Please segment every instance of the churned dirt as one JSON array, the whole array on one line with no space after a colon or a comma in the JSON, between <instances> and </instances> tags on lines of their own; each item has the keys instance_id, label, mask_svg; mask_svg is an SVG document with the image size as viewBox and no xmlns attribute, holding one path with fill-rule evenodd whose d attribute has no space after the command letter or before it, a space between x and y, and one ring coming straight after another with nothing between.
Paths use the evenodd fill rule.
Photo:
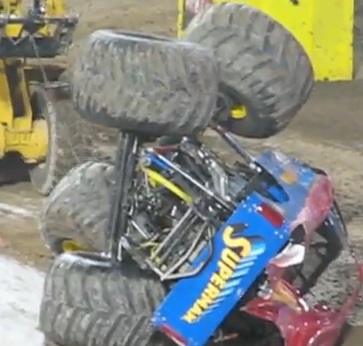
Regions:
<instances>
[{"instance_id":1,"label":"churned dirt","mask_svg":"<svg viewBox=\"0 0 363 346\"><path fill-rule=\"evenodd\" d=\"M349 226L350 233L356 249L363 254L363 233L361 229L363 218L363 121L363 80L349 83L318 84L309 101L294 121L289 129L274 138L262 142L244 141L251 148L274 147L300 158L326 170L334 180L339 202ZM150 32L172 36L176 33L176 1L168 0L121 0L98 1L70 0L69 3L73 11L81 14L80 23L76 33L76 39L80 39L85 35L97 28L117 28ZM50 257L41 240L37 228L37 217L43 201L32 189L30 183L22 181L18 182L4 183L0 190L0 253L9 254L21 260L42 269L46 267ZM357 307L355 326L352 330L345 345L350 346L360 346L363 335L363 305ZM19 164L11 167L15 173L11 176L24 180L24 167ZM9 170L10 164L1 162L0 171ZM0 185L2 181L0 173Z\"/></svg>"}]
</instances>

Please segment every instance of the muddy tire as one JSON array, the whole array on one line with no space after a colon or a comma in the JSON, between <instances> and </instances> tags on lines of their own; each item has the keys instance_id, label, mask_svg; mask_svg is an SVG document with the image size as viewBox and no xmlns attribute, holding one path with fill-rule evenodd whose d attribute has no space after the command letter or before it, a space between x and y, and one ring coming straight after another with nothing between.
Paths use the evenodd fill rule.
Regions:
<instances>
[{"instance_id":1,"label":"muddy tire","mask_svg":"<svg viewBox=\"0 0 363 346\"><path fill-rule=\"evenodd\" d=\"M61 87L46 90L36 83L30 86L30 100L34 116L34 120L45 119L47 123L48 131L48 151L44 162L31 166L29 170L30 178L33 185L41 195L48 195L61 178L72 168L78 164L93 158L95 153L93 145L92 133L84 120L82 120L71 105L69 91Z\"/></svg>"},{"instance_id":2,"label":"muddy tire","mask_svg":"<svg viewBox=\"0 0 363 346\"><path fill-rule=\"evenodd\" d=\"M164 297L166 293L161 283L157 280L143 272L135 264L126 262L118 266L114 266L108 261L94 255L87 255L63 254L57 258L51 267L46 277L40 314L40 328L48 340L59 345L71 345L78 346L82 345L105 346L162 346L173 345L165 337L157 333L153 328L150 321L152 314Z\"/></svg>"},{"instance_id":3,"label":"muddy tire","mask_svg":"<svg viewBox=\"0 0 363 346\"><path fill-rule=\"evenodd\" d=\"M107 219L111 204L111 200L114 186L113 166L107 163L87 162L76 167L72 170L62 179L49 196L46 201L42 213L40 223L40 229L42 237L49 248L53 253L58 254L64 252L67 246L72 250L71 245L73 243L75 249L79 248L87 251L98 252L106 251L108 248L106 229Z\"/></svg>"},{"instance_id":4,"label":"muddy tire","mask_svg":"<svg viewBox=\"0 0 363 346\"><path fill-rule=\"evenodd\" d=\"M246 5L230 3L212 5L194 17L187 28L184 39L212 49L219 63L220 71L220 91L226 98L231 107L241 105L245 106L245 114L241 119L229 117L223 121L223 126L232 132L240 136L252 138L266 138L279 132L288 125L308 98L314 84L314 74L310 60L303 48L295 38L283 27L273 19L256 9Z\"/></svg>"},{"instance_id":5,"label":"muddy tire","mask_svg":"<svg viewBox=\"0 0 363 346\"><path fill-rule=\"evenodd\" d=\"M178 41L162 37L156 36L107 30L98 30L80 45L77 52L72 52L78 56L71 65L73 94L73 100L77 109L85 119L94 123L128 132L135 132L141 135L154 136L177 134L190 134L206 128L214 112L217 96L217 69L213 54L208 50L192 43Z\"/></svg>"}]
</instances>

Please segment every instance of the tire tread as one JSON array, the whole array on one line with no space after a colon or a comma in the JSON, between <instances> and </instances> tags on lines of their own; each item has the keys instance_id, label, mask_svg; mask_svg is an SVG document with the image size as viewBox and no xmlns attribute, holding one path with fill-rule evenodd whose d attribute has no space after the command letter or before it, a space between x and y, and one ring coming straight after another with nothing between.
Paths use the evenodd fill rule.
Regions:
<instances>
[{"instance_id":1,"label":"tire tread","mask_svg":"<svg viewBox=\"0 0 363 346\"><path fill-rule=\"evenodd\" d=\"M224 125L229 130L240 136L255 138L266 138L279 132L287 126L307 100L314 85L314 73L311 62L303 47L283 26L262 12L248 5L232 3L214 4L198 14L193 18L186 31L185 39L212 49L220 65L220 73L221 91L234 99L235 104L245 104L249 110L247 118L240 120L229 119Z\"/></svg>"},{"instance_id":2,"label":"tire tread","mask_svg":"<svg viewBox=\"0 0 363 346\"><path fill-rule=\"evenodd\" d=\"M83 346L87 345L100 346L164 346L171 345L167 339L157 335L151 324L150 320L152 313L164 297L165 293L163 286L159 281L141 271L136 265L131 262L124 264L120 267L114 267L105 260L99 260L93 254L88 257L81 257L74 254L64 254L56 258L46 277L46 286L56 286L55 290L45 289L41 305L40 320L40 327L47 339L61 346ZM77 273L82 279L78 280L78 284L70 287L69 272ZM56 294L60 291L70 291L70 289L79 291L78 298ZM93 276L93 285L87 285L88 276ZM117 298L112 295L115 290L122 292ZM93 298L100 299L97 304Z\"/></svg>"},{"instance_id":3,"label":"tire tread","mask_svg":"<svg viewBox=\"0 0 363 346\"><path fill-rule=\"evenodd\" d=\"M74 168L65 176L62 179L46 200L40 219L40 229L42 237L51 251L57 254L61 252L60 244L63 239L70 239L74 240L88 250L99 252L107 250L107 234L105 233L106 227L107 217L111 203L112 194L114 189L114 170L113 165L101 162L94 162L86 162Z\"/></svg>"},{"instance_id":4,"label":"tire tread","mask_svg":"<svg viewBox=\"0 0 363 346\"><path fill-rule=\"evenodd\" d=\"M105 126L116 128L122 131L136 132L141 135L153 136L189 134L203 130L208 126L216 106L218 87L216 63L211 52L207 49L192 43L157 37L152 35L138 37L138 33L130 33L108 30L99 30L94 33L83 43L78 53L79 57L72 66L73 101L80 114L89 121ZM100 88L100 84L102 80L108 80Z\"/></svg>"}]
</instances>

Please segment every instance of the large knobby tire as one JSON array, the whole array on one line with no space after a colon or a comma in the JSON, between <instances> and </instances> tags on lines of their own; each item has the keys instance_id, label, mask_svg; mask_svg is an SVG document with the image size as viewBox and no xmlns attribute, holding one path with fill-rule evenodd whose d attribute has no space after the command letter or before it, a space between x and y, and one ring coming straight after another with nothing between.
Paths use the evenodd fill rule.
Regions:
<instances>
[{"instance_id":1,"label":"large knobby tire","mask_svg":"<svg viewBox=\"0 0 363 346\"><path fill-rule=\"evenodd\" d=\"M65 251L72 250L72 244L75 249L79 248L93 252L102 252L108 250L108 238L106 234L107 219L111 204L111 200L114 187L114 167L108 163L90 162L86 162L76 167L65 176L54 189L46 200L40 219L40 229L42 237L50 250L55 254L59 254Z\"/></svg>"},{"instance_id":2,"label":"large knobby tire","mask_svg":"<svg viewBox=\"0 0 363 346\"><path fill-rule=\"evenodd\" d=\"M238 119L231 116L223 120L223 126L237 135L252 138L265 138L273 135L285 128L294 117L308 98L314 84L314 74L310 59L298 41L284 27L268 16L255 8L243 4L227 3L212 5L196 15L187 28L184 39L193 42L198 43L213 50L219 63L220 71L220 91L225 96L232 107L241 105L245 107L246 113L243 118Z\"/></svg>"},{"instance_id":3,"label":"large knobby tire","mask_svg":"<svg viewBox=\"0 0 363 346\"><path fill-rule=\"evenodd\" d=\"M189 42L183 42L157 36L108 30L100 30L95 32L72 52L77 58L71 63L73 98L76 108L85 119L98 124L119 129L125 132L133 132L142 135L153 136L183 134L190 134L205 129L213 116L217 100L218 80L216 63L212 53L207 49Z\"/></svg>"},{"instance_id":4,"label":"large knobby tire","mask_svg":"<svg viewBox=\"0 0 363 346\"><path fill-rule=\"evenodd\" d=\"M63 254L55 259L46 277L40 313L40 328L48 340L60 346L160 346L173 345L167 338L155 331L152 326L150 320L154 311L163 299L166 293L162 284L152 276L148 275L131 262L124 262L119 266L114 266L107 260L94 255Z\"/></svg>"},{"instance_id":5,"label":"large knobby tire","mask_svg":"<svg viewBox=\"0 0 363 346\"><path fill-rule=\"evenodd\" d=\"M78 164L94 158L95 153L93 143L92 133L86 123L77 113L74 109L70 101L69 91L64 87L45 89L37 84L30 84L30 100L34 116L34 120L45 119L47 123L48 131L48 148L46 157L44 161L30 167L29 171L31 182L40 194L44 195L48 195L62 177L72 168Z\"/></svg>"}]
</instances>

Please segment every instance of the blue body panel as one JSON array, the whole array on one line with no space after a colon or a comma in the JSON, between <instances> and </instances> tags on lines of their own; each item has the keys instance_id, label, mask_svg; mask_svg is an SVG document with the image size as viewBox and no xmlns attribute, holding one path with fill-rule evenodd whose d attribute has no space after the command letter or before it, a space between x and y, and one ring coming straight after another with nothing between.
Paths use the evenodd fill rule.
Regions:
<instances>
[{"instance_id":1,"label":"blue body panel","mask_svg":"<svg viewBox=\"0 0 363 346\"><path fill-rule=\"evenodd\" d=\"M258 208L262 203L272 203L254 191L246 200L239 204L234 212L215 235L213 241L213 251L211 255L208 248L203 249L192 265L194 269L199 268L202 262L206 264L196 276L180 280L173 288L155 312L152 321L156 328L166 325L185 339L188 346L199 346L204 345L254 282L258 276L262 273L268 264L289 241L292 223L304 206L307 195L317 176L312 170L300 164L297 160L275 152L266 152L257 158L257 162L276 178L278 182L282 187L286 196L281 203L276 204L284 216L284 222L279 228L275 226L259 212ZM296 178L294 182L282 180L283 175L286 170L293 171ZM230 235L233 228L233 237Z\"/></svg>"}]
</instances>

